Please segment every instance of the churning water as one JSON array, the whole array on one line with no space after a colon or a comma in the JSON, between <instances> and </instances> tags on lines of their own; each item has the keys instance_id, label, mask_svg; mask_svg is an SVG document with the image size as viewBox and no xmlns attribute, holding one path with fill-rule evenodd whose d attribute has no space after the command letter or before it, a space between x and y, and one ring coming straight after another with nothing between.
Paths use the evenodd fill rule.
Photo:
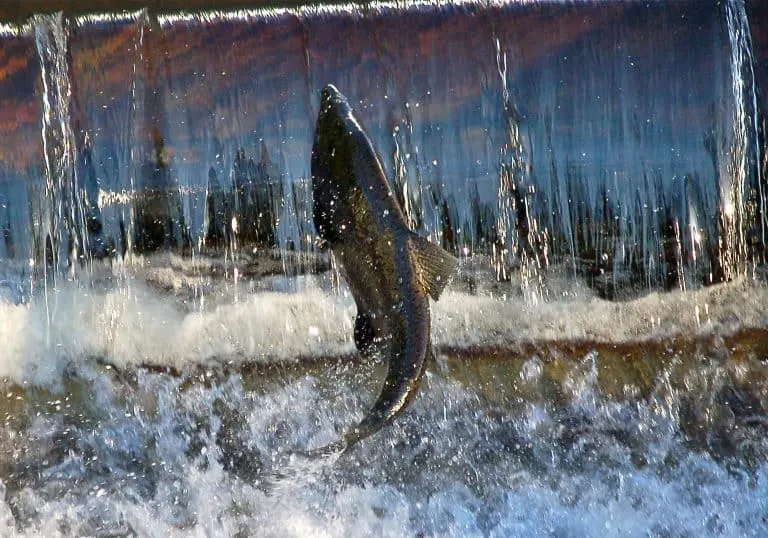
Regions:
<instances>
[{"instance_id":1,"label":"churning water","mask_svg":"<svg viewBox=\"0 0 768 538\"><path fill-rule=\"evenodd\" d=\"M338 458L309 460L294 453L336 441L374 401L383 365L356 360L351 339L354 306L343 288L334 294L331 274L295 280L289 293L283 278L259 282L262 288L199 276L206 295L192 293L180 259L169 269L153 274L147 263L117 268L97 286L69 283L23 304L2 303L2 433L3 535L132 535L303 536L307 535L680 536L763 536L768 530L768 367L765 363L768 289L757 283L740 281L693 292L664 292L626 303L607 302L580 288L556 300L531 302L518 292L506 297L468 293L458 281L434 307L434 337L440 351L413 406L395 424Z\"/></svg>"},{"instance_id":2,"label":"churning water","mask_svg":"<svg viewBox=\"0 0 768 538\"><path fill-rule=\"evenodd\" d=\"M0 25L0 417L0 536L768 536L768 300L765 259L766 155L763 130L766 11L755 2L541 1L322 7L223 13L36 16L22 26ZM331 81L349 97L380 153L413 228L461 257L460 271L432 311L436 353L413 405L391 426L339 456L311 460L301 453L336 440L363 415L377 394L385 365L357 357L352 337L355 307L331 257L316 248L311 216L309 161L319 88Z\"/></svg>"}]
</instances>

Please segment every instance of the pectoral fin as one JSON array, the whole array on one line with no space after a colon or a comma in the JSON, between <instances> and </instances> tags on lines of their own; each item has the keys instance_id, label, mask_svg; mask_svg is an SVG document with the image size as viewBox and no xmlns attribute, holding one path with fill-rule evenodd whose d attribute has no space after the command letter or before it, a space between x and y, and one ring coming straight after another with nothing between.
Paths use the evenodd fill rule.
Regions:
<instances>
[{"instance_id":1,"label":"pectoral fin","mask_svg":"<svg viewBox=\"0 0 768 538\"><path fill-rule=\"evenodd\" d=\"M444 249L413 233L409 239L410 252L418 281L421 286L433 299L437 300L445 287L450 280L458 263L457 259Z\"/></svg>"},{"instance_id":2,"label":"pectoral fin","mask_svg":"<svg viewBox=\"0 0 768 538\"><path fill-rule=\"evenodd\" d=\"M369 313L358 309L354 325L354 341L358 350L363 356L370 356L374 348L374 342L378 335L375 328L373 316Z\"/></svg>"}]
</instances>

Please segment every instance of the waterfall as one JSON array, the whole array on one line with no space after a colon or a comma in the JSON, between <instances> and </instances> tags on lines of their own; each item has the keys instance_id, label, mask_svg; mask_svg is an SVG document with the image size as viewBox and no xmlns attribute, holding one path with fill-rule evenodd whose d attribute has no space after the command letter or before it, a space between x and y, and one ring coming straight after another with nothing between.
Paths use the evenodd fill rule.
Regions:
<instances>
[{"instance_id":1,"label":"waterfall","mask_svg":"<svg viewBox=\"0 0 768 538\"><path fill-rule=\"evenodd\" d=\"M158 15L147 11L101 16L38 15L22 26L5 25L2 34L5 68L14 72L0 80L8 126L2 133L0 196L1 260L63 274L95 260L170 251L185 255L271 250L314 253L309 162L319 88L330 81L348 95L378 150L413 228L463 256L486 256L500 280L518 271L534 294L546 293L546 280L553 271L586 282L607 298L656 289L683 289L737 278L763 264L766 198L759 131L761 110L748 11L741 0L711 5L691 2L474 2L269 9Z\"/></svg>"}]
</instances>

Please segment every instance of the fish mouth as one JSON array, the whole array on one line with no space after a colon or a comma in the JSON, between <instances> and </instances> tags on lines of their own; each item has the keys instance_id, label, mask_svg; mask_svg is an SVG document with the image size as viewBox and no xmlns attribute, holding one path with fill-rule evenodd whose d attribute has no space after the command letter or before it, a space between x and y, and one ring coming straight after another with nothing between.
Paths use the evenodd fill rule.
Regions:
<instances>
[{"instance_id":1,"label":"fish mouth","mask_svg":"<svg viewBox=\"0 0 768 538\"><path fill-rule=\"evenodd\" d=\"M328 83L321 91L321 100L320 105L321 115L332 113L339 116L346 116L351 114L351 108L346 98L334 85Z\"/></svg>"},{"instance_id":2,"label":"fish mouth","mask_svg":"<svg viewBox=\"0 0 768 538\"><path fill-rule=\"evenodd\" d=\"M321 94L321 102L324 104L329 103L333 101L346 102L346 100L339 90L332 84L328 84L322 89Z\"/></svg>"}]
</instances>

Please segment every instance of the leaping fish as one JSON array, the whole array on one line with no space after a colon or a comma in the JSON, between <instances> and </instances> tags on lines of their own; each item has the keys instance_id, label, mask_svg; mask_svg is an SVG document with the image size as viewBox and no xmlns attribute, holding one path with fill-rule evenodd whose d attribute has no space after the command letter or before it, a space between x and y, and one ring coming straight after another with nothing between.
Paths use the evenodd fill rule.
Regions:
<instances>
[{"instance_id":1,"label":"leaping fish","mask_svg":"<svg viewBox=\"0 0 768 538\"><path fill-rule=\"evenodd\" d=\"M432 352L429 296L437 300L455 270L458 260L448 252L410 230L371 142L358 121L346 98L331 84L321 91L320 109L315 131L311 162L314 224L319 235L329 246L338 260L357 307L354 331L355 344L361 353L368 354L375 348L388 359L388 369L380 395L359 424L344 435L341 441L320 450L326 452L343 450L390 424L410 403L417 391L427 358Z\"/></svg>"}]
</instances>

